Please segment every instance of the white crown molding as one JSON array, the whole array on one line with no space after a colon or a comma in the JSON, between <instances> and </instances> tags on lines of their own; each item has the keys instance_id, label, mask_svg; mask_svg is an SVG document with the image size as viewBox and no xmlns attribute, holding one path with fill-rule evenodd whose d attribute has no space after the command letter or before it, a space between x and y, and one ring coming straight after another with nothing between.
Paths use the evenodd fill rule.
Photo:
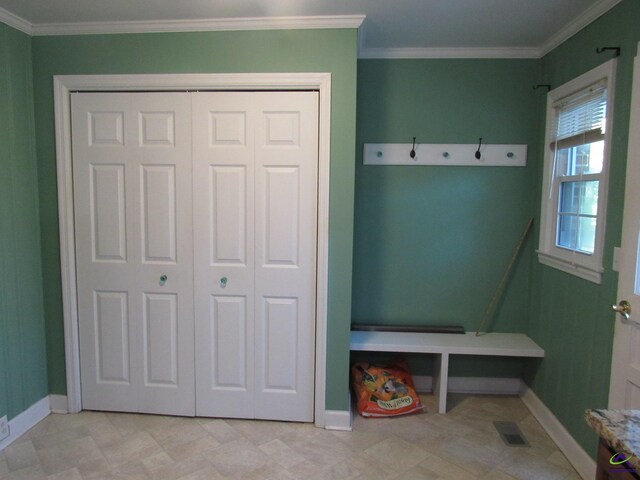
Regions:
<instances>
[{"instance_id":1,"label":"white crown molding","mask_svg":"<svg viewBox=\"0 0 640 480\"><path fill-rule=\"evenodd\" d=\"M471 47L469 48L461 47L441 48L361 48L359 58L366 59L462 59L485 58L540 58L539 49L535 47L497 47L483 48Z\"/></svg>"},{"instance_id":2,"label":"white crown molding","mask_svg":"<svg viewBox=\"0 0 640 480\"><path fill-rule=\"evenodd\" d=\"M283 17L256 17L213 19L171 20L107 22L61 23L34 24L32 27L33 35L39 36L50 35L110 34L127 33L193 32L208 31L263 30L288 29L326 29L359 28L364 20L365 15L337 15L333 16Z\"/></svg>"},{"instance_id":3,"label":"white crown molding","mask_svg":"<svg viewBox=\"0 0 640 480\"><path fill-rule=\"evenodd\" d=\"M359 58L364 59L442 59L505 58L530 58L534 59L541 58L554 49L621 2L623 0L599 0L539 46L533 47L466 48L462 47L442 48L365 48L365 28L361 27L359 33Z\"/></svg>"},{"instance_id":4,"label":"white crown molding","mask_svg":"<svg viewBox=\"0 0 640 480\"><path fill-rule=\"evenodd\" d=\"M366 15L311 16L307 17L254 17L221 19L167 20L119 22L53 23L34 24L0 7L0 21L27 34L39 36L50 35L62 35L171 32L254 30L291 29L318 29L355 28L359 29L359 59L433 59L446 58L461 59L484 58L541 58L622 1L623 0L600 0L537 47L506 47L488 48L466 47L444 48L365 48L366 37L365 30L362 25Z\"/></svg>"},{"instance_id":5,"label":"white crown molding","mask_svg":"<svg viewBox=\"0 0 640 480\"><path fill-rule=\"evenodd\" d=\"M33 25L29 22L18 16L0 7L0 22L7 24L7 25L25 33L29 35L33 35Z\"/></svg>"},{"instance_id":6,"label":"white crown molding","mask_svg":"<svg viewBox=\"0 0 640 480\"><path fill-rule=\"evenodd\" d=\"M357 48L358 58L363 58L362 55L362 51L363 53L366 49L365 45L366 39L366 24L363 23L358 29L357 34Z\"/></svg>"},{"instance_id":7,"label":"white crown molding","mask_svg":"<svg viewBox=\"0 0 640 480\"><path fill-rule=\"evenodd\" d=\"M541 58L560 45L591 23L621 2L623 0L599 0L559 31L553 35L539 47L539 57Z\"/></svg>"}]
</instances>

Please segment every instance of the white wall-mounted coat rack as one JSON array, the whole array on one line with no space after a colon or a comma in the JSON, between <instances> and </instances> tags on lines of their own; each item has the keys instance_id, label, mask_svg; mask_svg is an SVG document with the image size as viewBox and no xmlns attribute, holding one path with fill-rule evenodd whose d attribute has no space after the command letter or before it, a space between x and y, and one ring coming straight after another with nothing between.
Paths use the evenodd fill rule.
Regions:
<instances>
[{"instance_id":1,"label":"white wall-mounted coat rack","mask_svg":"<svg viewBox=\"0 0 640 480\"><path fill-rule=\"evenodd\" d=\"M363 163L367 165L435 165L442 166L446 165L453 166L526 166L527 158L527 145L483 144L479 147L480 156L479 160L475 155L478 150L478 144L415 144L415 148L411 143L405 144L364 144ZM413 158L409 155L414 148L415 155Z\"/></svg>"}]
</instances>

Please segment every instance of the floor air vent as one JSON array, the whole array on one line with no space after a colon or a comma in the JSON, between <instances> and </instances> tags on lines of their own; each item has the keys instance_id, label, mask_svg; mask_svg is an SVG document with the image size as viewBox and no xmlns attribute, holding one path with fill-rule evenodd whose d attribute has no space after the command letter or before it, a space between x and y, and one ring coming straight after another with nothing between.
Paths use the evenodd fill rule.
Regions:
<instances>
[{"instance_id":1,"label":"floor air vent","mask_svg":"<svg viewBox=\"0 0 640 480\"><path fill-rule=\"evenodd\" d=\"M509 446L515 446L528 447L529 444L517 425L513 422L495 421L494 425L500 436L505 444Z\"/></svg>"}]
</instances>

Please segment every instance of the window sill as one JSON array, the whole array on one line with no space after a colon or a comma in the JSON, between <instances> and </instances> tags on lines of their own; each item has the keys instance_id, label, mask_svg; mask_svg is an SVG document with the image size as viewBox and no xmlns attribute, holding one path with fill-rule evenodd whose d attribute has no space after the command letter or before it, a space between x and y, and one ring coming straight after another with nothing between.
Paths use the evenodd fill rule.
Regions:
<instances>
[{"instance_id":1,"label":"window sill","mask_svg":"<svg viewBox=\"0 0 640 480\"><path fill-rule=\"evenodd\" d=\"M601 284L601 281L603 269L595 269L589 266L581 265L574 263L550 254L538 250L538 258L540 263L560 270L597 284Z\"/></svg>"}]
</instances>

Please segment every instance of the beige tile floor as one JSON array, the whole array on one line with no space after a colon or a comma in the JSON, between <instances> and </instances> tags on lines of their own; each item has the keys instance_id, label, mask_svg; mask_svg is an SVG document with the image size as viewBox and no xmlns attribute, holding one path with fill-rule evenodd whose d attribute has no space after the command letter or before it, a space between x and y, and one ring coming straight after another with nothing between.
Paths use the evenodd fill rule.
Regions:
<instances>
[{"instance_id":1,"label":"beige tile floor","mask_svg":"<svg viewBox=\"0 0 640 480\"><path fill-rule=\"evenodd\" d=\"M356 418L353 432L330 432L306 424L260 421L184 418L149 415L84 412L73 415L51 415L0 453L0 480L37 479L61 480L144 479L216 480L221 479L254 479L373 480L396 479L456 480L477 479L576 480L580 478L518 397L450 395L450 413L437 415L433 396L422 396L428 411L419 415L386 419L370 419ZM509 447L503 444L493 426L495 420L516 422L529 441L530 447Z\"/></svg>"}]
</instances>

